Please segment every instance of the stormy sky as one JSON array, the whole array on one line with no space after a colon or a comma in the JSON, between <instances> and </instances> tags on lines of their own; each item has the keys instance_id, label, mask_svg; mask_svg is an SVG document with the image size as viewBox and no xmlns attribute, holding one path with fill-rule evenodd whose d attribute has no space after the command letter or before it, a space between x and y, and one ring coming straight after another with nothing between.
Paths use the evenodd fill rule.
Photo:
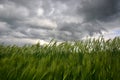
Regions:
<instances>
[{"instance_id":1,"label":"stormy sky","mask_svg":"<svg viewBox=\"0 0 120 80\"><path fill-rule=\"evenodd\" d=\"M55 39L59 41L66 41L79 40L85 37L86 36L94 36L97 34L101 34L108 38L109 37L120 36L120 0L0 0L0 43L5 43L10 44L8 43L15 44L34 43L39 40L43 42L43 43L46 41L50 41L51 39Z\"/></svg>"}]
</instances>

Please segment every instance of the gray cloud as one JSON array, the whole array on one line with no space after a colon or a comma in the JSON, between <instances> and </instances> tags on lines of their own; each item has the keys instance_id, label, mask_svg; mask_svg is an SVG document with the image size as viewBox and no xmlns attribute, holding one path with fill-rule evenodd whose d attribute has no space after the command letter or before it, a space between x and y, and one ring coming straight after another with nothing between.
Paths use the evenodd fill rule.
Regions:
<instances>
[{"instance_id":1,"label":"gray cloud","mask_svg":"<svg viewBox=\"0 0 120 80\"><path fill-rule=\"evenodd\" d=\"M119 11L118 7L119 9L118 5L120 4L118 4L120 1L118 0L81 0L82 7L78 8L78 14L85 16L85 20L89 21L94 20L102 20L100 21L106 20L110 17L117 14Z\"/></svg>"},{"instance_id":2,"label":"gray cloud","mask_svg":"<svg viewBox=\"0 0 120 80\"><path fill-rule=\"evenodd\" d=\"M102 31L107 31L120 28L120 22L119 24L120 18L120 1L118 0L0 0L0 42L4 42L5 39L7 43L12 42L8 40L15 40L15 43L20 42L20 39L23 40L23 44L24 43L28 40L30 40L32 44L32 42L33 38L34 40L37 39L49 41L50 39L54 38L60 41L73 40L78 40L88 35L92 36L95 34L102 34Z\"/></svg>"},{"instance_id":3,"label":"gray cloud","mask_svg":"<svg viewBox=\"0 0 120 80\"><path fill-rule=\"evenodd\" d=\"M27 8L22 6L17 6L17 5L13 3L10 3L6 4L1 4L0 7L1 5L0 10L0 20L1 18L6 19L10 19L8 18L13 19L22 19L28 16L29 14L29 12Z\"/></svg>"}]
</instances>

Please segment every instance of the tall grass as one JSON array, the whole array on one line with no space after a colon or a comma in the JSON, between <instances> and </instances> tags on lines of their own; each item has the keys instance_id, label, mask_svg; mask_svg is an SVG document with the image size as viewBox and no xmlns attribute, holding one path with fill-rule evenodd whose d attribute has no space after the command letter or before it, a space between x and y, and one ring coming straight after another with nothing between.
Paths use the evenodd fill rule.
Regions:
<instances>
[{"instance_id":1,"label":"tall grass","mask_svg":"<svg viewBox=\"0 0 120 80\"><path fill-rule=\"evenodd\" d=\"M39 43L35 45L26 45L22 47L19 47L15 45L13 46L8 46L0 45L0 80L120 80L120 38L117 37L116 39L110 40L105 41L104 38L100 38L96 40L94 39L88 39L84 41L76 41L71 43L69 42L65 42L58 44L54 41L50 42L50 44L41 46Z\"/></svg>"}]
</instances>

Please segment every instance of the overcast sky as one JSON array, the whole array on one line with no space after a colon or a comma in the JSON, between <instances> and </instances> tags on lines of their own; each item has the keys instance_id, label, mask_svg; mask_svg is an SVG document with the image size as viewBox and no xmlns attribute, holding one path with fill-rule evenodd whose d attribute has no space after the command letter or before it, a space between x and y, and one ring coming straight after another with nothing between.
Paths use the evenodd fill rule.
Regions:
<instances>
[{"instance_id":1,"label":"overcast sky","mask_svg":"<svg viewBox=\"0 0 120 80\"><path fill-rule=\"evenodd\" d=\"M52 40L50 39L55 39L59 41L63 41L70 40L68 41L74 40L78 40L83 38L86 36L93 36L96 34L102 34L106 36L107 37L112 36L112 37L116 36L120 36L120 0L0 0L0 43L11 43L19 44L30 43L34 43L39 40L42 40L42 42Z\"/></svg>"}]
</instances>

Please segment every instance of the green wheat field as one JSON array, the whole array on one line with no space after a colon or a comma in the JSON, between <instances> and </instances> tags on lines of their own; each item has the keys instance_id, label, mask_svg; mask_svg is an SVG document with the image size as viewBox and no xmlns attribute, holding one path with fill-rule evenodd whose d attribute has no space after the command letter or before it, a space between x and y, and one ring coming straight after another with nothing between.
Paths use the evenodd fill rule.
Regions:
<instances>
[{"instance_id":1,"label":"green wheat field","mask_svg":"<svg viewBox=\"0 0 120 80\"><path fill-rule=\"evenodd\" d=\"M117 37L113 39L105 40L104 38L94 39L90 39L78 41L70 42L65 42L58 44L57 45L57 41L52 40L49 44L45 45L40 45L40 43L38 43L34 45L25 45L21 47L20 46L12 45L7 45L1 44L0 47L0 80L120 80L120 38L118 37Z\"/></svg>"}]
</instances>

